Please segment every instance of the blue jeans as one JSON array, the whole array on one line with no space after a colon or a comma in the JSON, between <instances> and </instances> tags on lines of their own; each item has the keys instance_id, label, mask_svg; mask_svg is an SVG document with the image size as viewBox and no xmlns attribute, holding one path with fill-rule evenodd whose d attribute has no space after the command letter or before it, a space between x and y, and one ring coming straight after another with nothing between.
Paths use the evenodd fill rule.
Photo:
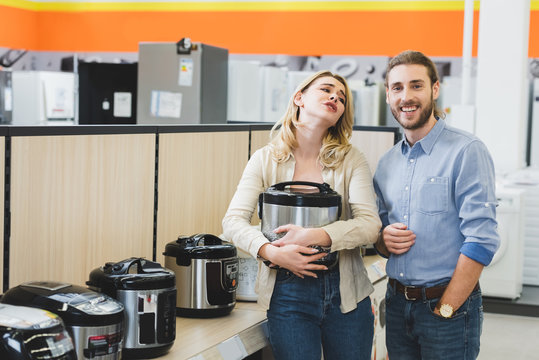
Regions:
<instances>
[{"instance_id":1,"label":"blue jeans","mask_svg":"<svg viewBox=\"0 0 539 360\"><path fill-rule=\"evenodd\" d=\"M386 296L386 343L390 360L403 360L422 359L461 360L476 359L479 353L483 316L481 290L474 291L465 302L449 320L432 313L439 299L419 299L415 301L408 301L403 294L397 292L388 284Z\"/></svg>"},{"instance_id":2,"label":"blue jeans","mask_svg":"<svg viewBox=\"0 0 539 360\"><path fill-rule=\"evenodd\" d=\"M320 360L323 348L324 360L369 360L371 355L374 327L374 316L372 312L370 298L366 298L359 303L356 309L347 313L342 313L340 309L339 273L337 265L336 269L318 273L318 278L306 277L302 279L283 269L279 270L269 309L267 313L269 337L275 360Z\"/></svg>"}]
</instances>

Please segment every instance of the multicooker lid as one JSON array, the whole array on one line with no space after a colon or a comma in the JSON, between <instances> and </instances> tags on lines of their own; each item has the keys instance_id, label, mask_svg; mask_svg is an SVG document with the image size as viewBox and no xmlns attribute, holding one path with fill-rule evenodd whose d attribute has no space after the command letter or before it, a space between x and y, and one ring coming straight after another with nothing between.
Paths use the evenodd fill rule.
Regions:
<instances>
[{"instance_id":1,"label":"multicooker lid","mask_svg":"<svg viewBox=\"0 0 539 360\"><path fill-rule=\"evenodd\" d=\"M116 263L108 262L103 266L93 270L89 276L89 280L86 284L103 292L110 296L116 297L116 290L147 290L175 288L175 273L163 267L159 263L140 258L133 257Z\"/></svg>"},{"instance_id":2,"label":"multicooker lid","mask_svg":"<svg viewBox=\"0 0 539 360\"><path fill-rule=\"evenodd\" d=\"M61 319L56 315L48 311L24 306L18 306L6 304L0 304L0 329L4 329L8 328L24 330L33 329L44 329L54 327L58 325L63 325Z\"/></svg>"},{"instance_id":3,"label":"multicooker lid","mask_svg":"<svg viewBox=\"0 0 539 360\"><path fill-rule=\"evenodd\" d=\"M237 256L237 251L235 246L231 244L223 244L223 241L217 236L209 234L197 234L190 236L181 236L175 241L167 244L163 255L168 256L175 257L177 265L189 266L191 263L191 259L223 259Z\"/></svg>"},{"instance_id":4,"label":"multicooker lid","mask_svg":"<svg viewBox=\"0 0 539 360\"><path fill-rule=\"evenodd\" d=\"M4 346L0 345L0 359L49 359L76 360L76 355L71 337L65 330L62 320L56 315L48 311L34 308L4 304L0 304L0 341Z\"/></svg>"},{"instance_id":5,"label":"multicooker lid","mask_svg":"<svg viewBox=\"0 0 539 360\"><path fill-rule=\"evenodd\" d=\"M338 193L331 189L330 185L326 183L318 183L302 181L292 181L288 182L282 182L271 186L264 192L259 195L259 209L264 204L269 204L289 206L308 207L328 207L341 206L341 197ZM309 189L302 189L292 188L292 186L306 186L317 189L319 191L312 191Z\"/></svg>"},{"instance_id":6,"label":"multicooker lid","mask_svg":"<svg viewBox=\"0 0 539 360\"><path fill-rule=\"evenodd\" d=\"M10 289L2 296L1 301L3 303L26 306L47 310L60 316L67 326L99 326L117 324L123 322L123 312L124 308L122 304L108 296L82 287L65 283L49 281L35 281L25 283Z\"/></svg>"}]
</instances>

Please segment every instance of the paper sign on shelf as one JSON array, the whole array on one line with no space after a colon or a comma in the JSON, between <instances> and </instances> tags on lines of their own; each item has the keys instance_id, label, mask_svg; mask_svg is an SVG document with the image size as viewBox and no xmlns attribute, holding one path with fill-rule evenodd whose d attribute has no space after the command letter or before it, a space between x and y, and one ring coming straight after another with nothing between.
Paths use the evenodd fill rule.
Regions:
<instances>
[{"instance_id":1,"label":"paper sign on shelf","mask_svg":"<svg viewBox=\"0 0 539 360\"><path fill-rule=\"evenodd\" d=\"M131 115L132 94L129 92L114 92L114 102L113 117L125 117L129 118L132 114Z\"/></svg>"},{"instance_id":2,"label":"paper sign on shelf","mask_svg":"<svg viewBox=\"0 0 539 360\"><path fill-rule=\"evenodd\" d=\"M239 360L243 359L249 355L246 350L239 336L236 335L231 338L226 340L218 345L218 349L221 355L224 360Z\"/></svg>"}]
</instances>

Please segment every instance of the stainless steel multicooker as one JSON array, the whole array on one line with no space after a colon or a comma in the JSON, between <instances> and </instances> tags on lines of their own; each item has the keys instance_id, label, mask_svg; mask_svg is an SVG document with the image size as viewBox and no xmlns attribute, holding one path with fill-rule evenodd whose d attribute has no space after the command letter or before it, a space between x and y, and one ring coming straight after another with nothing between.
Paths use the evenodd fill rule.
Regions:
<instances>
[{"instance_id":1,"label":"stainless steel multicooker","mask_svg":"<svg viewBox=\"0 0 539 360\"><path fill-rule=\"evenodd\" d=\"M74 343L78 359L111 360L121 359L123 335L124 306L119 302L107 296L79 286L58 282L39 282L35 281L24 283L8 290L1 298L2 303L40 308L54 313L62 319Z\"/></svg>"},{"instance_id":2,"label":"stainless steel multicooker","mask_svg":"<svg viewBox=\"0 0 539 360\"><path fill-rule=\"evenodd\" d=\"M216 236L208 234L197 234L189 237L180 237L175 241L167 244L164 252L166 268L173 270L176 275L176 285L178 292L176 307L177 315L191 317L209 317L225 315L231 312L235 306L238 271L238 261L236 247L230 244L223 244L222 240Z\"/></svg>"},{"instance_id":3,"label":"stainless steel multicooker","mask_svg":"<svg viewBox=\"0 0 539 360\"><path fill-rule=\"evenodd\" d=\"M261 230L267 239L274 241L284 236L285 232L277 234L272 232L281 225L293 224L307 228L321 227L338 220L341 213L341 196L326 183L322 184L302 181L281 182L270 187L259 196L259 216L261 220ZM316 249L329 253L321 259L314 262L330 267L336 264L338 260L338 253L330 251L329 247L314 246ZM304 188L306 186L319 189L317 193Z\"/></svg>"},{"instance_id":4,"label":"stainless steel multicooker","mask_svg":"<svg viewBox=\"0 0 539 360\"><path fill-rule=\"evenodd\" d=\"M131 258L115 263L109 262L91 272L87 284L92 289L105 294L119 301L125 306L126 322L123 357L128 358L151 358L161 356L171 348L175 339L175 328L176 320L175 313L176 297L175 276L173 272L164 268L158 263L141 258Z\"/></svg>"}]
</instances>

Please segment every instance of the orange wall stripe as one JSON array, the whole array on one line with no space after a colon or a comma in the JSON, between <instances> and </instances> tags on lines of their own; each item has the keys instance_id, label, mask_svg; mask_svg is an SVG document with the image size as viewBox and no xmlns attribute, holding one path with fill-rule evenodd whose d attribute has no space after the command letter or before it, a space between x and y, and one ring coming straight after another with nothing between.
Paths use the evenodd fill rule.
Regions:
<instances>
[{"instance_id":1,"label":"orange wall stripe","mask_svg":"<svg viewBox=\"0 0 539 360\"><path fill-rule=\"evenodd\" d=\"M226 12L195 12L189 13L171 12L83 13L41 12L39 19L40 36L37 50L78 51L138 51L138 41L176 41L187 36L196 41L228 48L231 53L279 53L295 55L347 54L364 55L393 55L404 49L411 48L422 50L432 56L462 56L463 13L459 11L436 12L423 11L419 12L334 12L330 15L322 12Z\"/></svg>"},{"instance_id":2,"label":"orange wall stripe","mask_svg":"<svg viewBox=\"0 0 539 360\"><path fill-rule=\"evenodd\" d=\"M176 41L181 37L190 36L193 40L228 48L231 53L278 53L296 55L393 55L405 48L419 49L432 56L462 56L463 11L336 11L329 14L322 12L241 11L215 12L155 12L80 12L34 11L0 6L0 22L5 30L0 33L0 47L25 48L30 50L82 52L137 52L139 41ZM532 10L530 16L529 57L539 58L539 10ZM478 19L479 11L475 11L475 24L474 56L476 55ZM338 31L333 25L338 22Z\"/></svg>"},{"instance_id":3,"label":"orange wall stripe","mask_svg":"<svg viewBox=\"0 0 539 360\"><path fill-rule=\"evenodd\" d=\"M32 11L2 6L0 6L0 23L2 26L2 31L0 31L0 47L35 49L39 46L37 41L38 33L38 14Z\"/></svg>"}]
</instances>

